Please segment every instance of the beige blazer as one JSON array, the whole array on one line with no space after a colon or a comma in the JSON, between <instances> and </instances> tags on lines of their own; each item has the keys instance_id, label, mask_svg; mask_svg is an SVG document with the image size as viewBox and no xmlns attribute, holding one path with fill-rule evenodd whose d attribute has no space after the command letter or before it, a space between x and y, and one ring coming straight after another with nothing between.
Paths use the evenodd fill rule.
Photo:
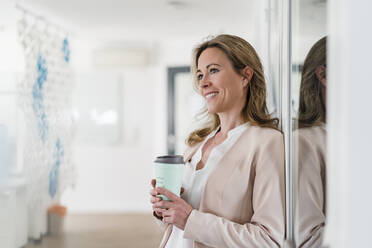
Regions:
<instances>
[{"instance_id":1,"label":"beige blazer","mask_svg":"<svg viewBox=\"0 0 372 248\"><path fill-rule=\"evenodd\" d=\"M282 134L277 130L255 126L249 126L225 155L208 178L203 192L199 209L194 209L189 217L184 230L184 238L194 240L194 248L211 247L225 248L242 247L254 248L281 247L283 243L285 234L285 191L284 168L284 147ZM190 160L201 144L201 143L187 149L184 155L185 162ZM164 248L172 231L172 225L167 225L160 247Z\"/></svg>"},{"instance_id":2,"label":"beige blazer","mask_svg":"<svg viewBox=\"0 0 372 248\"><path fill-rule=\"evenodd\" d=\"M293 159L294 165L298 164L298 186L294 188L297 189L297 198L295 222L295 229L297 234L296 241L298 247L304 248L321 247L322 245L324 231L326 206L325 196L326 190L326 129L324 125L302 128L295 131L293 136L294 140L294 155L298 154L298 160Z\"/></svg>"}]
</instances>

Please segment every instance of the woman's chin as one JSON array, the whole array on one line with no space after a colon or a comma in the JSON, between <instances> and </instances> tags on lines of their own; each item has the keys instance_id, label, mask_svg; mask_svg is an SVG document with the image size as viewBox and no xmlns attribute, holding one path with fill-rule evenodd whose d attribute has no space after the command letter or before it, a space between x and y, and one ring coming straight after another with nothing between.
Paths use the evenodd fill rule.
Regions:
<instances>
[{"instance_id":1,"label":"woman's chin","mask_svg":"<svg viewBox=\"0 0 372 248\"><path fill-rule=\"evenodd\" d=\"M213 114L217 114L217 112L216 108L210 107L206 108L208 109L208 113Z\"/></svg>"}]
</instances>

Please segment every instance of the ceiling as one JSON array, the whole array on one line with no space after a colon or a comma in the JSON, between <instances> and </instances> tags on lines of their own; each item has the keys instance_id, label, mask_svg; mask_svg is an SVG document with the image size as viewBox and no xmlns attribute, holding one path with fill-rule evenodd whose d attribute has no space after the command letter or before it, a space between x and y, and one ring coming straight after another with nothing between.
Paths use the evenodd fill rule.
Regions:
<instances>
[{"instance_id":1,"label":"ceiling","mask_svg":"<svg viewBox=\"0 0 372 248\"><path fill-rule=\"evenodd\" d=\"M202 37L212 34L224 32L240 34L248 34L252 29L258 11L254 11L257 0L229 0L231 1L220 0L125 0L19 0L19 4L35 12L45 16L50 20L54 20L61 23L75 34L97 39L118 40L128 39L137 40L139 39L182 38L193 36Z\"/></svg>"},{"instance_id":2,"label":"ceiling","mask_svg":"<svg viewBox=\"0 0 372 248\"><path fill-rule=\"evenodd\" d=\"M154 40L164 42L183 41L199 41L204 37L222 32L239 35L252 41L265 32L262 28L264 26L265 16L264 6L267 0L145 0L0 0L1 4L6 2L15 3L39 15L46 17L46 19L63 27L73 36L111 46L127 42L131 46L145 42L152 44ZM305 51L321 34L326 34L326 0L295 0L293 4L293 35L301 38L299 44L303 44L305 48L298 48Z\"/></svg>"}]
</instances>

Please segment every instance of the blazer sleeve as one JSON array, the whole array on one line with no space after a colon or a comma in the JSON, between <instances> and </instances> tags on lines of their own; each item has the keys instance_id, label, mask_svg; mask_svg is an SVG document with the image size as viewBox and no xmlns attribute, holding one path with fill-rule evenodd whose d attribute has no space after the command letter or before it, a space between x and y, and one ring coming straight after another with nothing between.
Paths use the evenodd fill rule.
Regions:
<instances>
[{"instance_id":1,"label":"blazer sleeve","mask_svg":"<svg viewBox=\"0 0 372 248\"><path fill-rule=\"evenodd\" d=\"M204 213L197 210L193 210L190 215L186 224L184 232L184 238L192 239L196 241L212 247L248 247L252 248L277 247L281 247L284 241L285 227L285 206L284 161L284 150L283 137L281 133L276 132L268 137L262 137L261 143L256 155L255 176L253 187L252 206L254 212L250 222L242 224L236 223L225 218L208 213Z\"/></svg>"},{"instance_id":2,"label":"blazer sleeve","mask_svg":"<svg viewBox=\"0 0 372 248\"><path fill-rule=\"evenodd\" d=\"M323 235L325 222L325 163L325 148L316 146L313 141L302 135L299 135L298 144L299 155L298 162L298 198L295 221L298 234L298 243L300 248L321 247L323 239Z\"/></svg>"}]
</instances>

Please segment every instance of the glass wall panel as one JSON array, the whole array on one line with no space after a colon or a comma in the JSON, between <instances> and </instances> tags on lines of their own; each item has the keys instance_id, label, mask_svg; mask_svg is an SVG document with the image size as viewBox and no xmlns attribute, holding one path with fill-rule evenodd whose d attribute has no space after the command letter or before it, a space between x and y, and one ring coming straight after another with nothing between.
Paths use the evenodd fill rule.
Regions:
<instances>
[{"instance_id":1,"label":"glass wall panel","mask_svg":"<svg viewBox=\"0 0 372 248\"><path fill-rule=\"evenodd\" d=\"M326 58L326 0L293 0L291 8L291 30L290 34L291 46L290 104L291 109L290 118L292 118L292 138L291 143L293 196L294 216L294 236L296 247L321 247L326 219L326 137L327 133L326 120L327 65Z\"/></svg>"}]
</instances>

